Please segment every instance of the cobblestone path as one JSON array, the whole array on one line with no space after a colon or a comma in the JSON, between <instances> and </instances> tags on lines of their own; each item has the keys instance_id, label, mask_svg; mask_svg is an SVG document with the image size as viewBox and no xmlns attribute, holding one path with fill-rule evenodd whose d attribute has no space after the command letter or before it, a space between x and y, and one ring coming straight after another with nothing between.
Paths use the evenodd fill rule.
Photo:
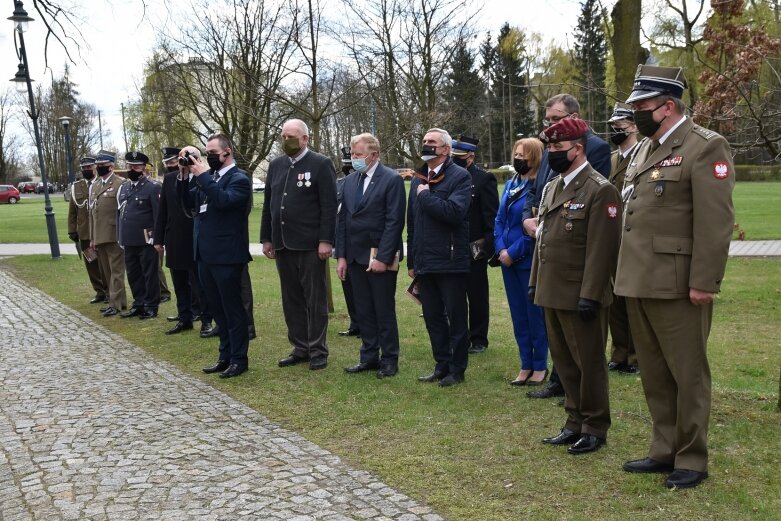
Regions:
<instances>
[{"instance_id":1,"label":"cobblestone path","mask_svg":"<svg viewBox=\"0 0 781 521\"><path fill-rule=\"evenodd\" d=\"M220 520L314 520L331 521L351 519L441 520L431 509L392 489L367 472L350 468L329 452L276 425L244 405L166 363L159 362L140 349L0 269L0 520Z\"/></svg>"}]
</instances>

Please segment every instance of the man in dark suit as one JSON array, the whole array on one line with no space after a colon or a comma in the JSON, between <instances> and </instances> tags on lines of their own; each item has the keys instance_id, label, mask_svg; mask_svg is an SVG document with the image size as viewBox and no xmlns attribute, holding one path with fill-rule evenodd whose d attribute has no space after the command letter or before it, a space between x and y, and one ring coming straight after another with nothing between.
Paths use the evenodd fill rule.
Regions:
<instances>
[{"instance_id":1,"label":"man in dark suit","mask_svg":"<svg viewBox=\"0 0 781 521\"><path fill-rule=\"evenodd\" d=\"M496 216L499 203L496 177L475 165L475 153L479 139L463 135L453 141L452 158L455 164L468 170L472 178L472 195L469 213L469 238L471 259L469 281L467 293L468 304L470 340L469 353L482 353L488 348L489 311L489 289L487 269L489 259L494 255L494 240L493 236Z\"/></svg>"},{"instance_id":2,"label":"man in dark suit","mask_svg":"<svg viewBox=\"0 0 781 521\"><path fill-rule=\"evenodd\" d=\"M523 217L524 229L528 235L535 237L537 225L536 209L540 207L540 200L543 187L554 177L558 174L549 167L547 147L543 155L536 180L529 191L524 208ZM547 100L545 107L546 111L543 126L547 128L566 118L580 119L580 105L575 97L567 93L554 96ZM593 169L601 174L606 178L610 176L611 166L610 159L611 151L607 142L597 136L589 129L585 137L586 143L586 158ZM534 398L547 398L555 396L562 396L564 392L557 370L554 365L548 386L540 390L527 392L527 396Z\"/></svg>"},{"instance_id":3,"label":"man in dark suit","mask_svg":"<svg viewBox=\"0 0 781 521\"><path fill-rule=\"evenodd\" d=\"M135 151L127 153L125 157L128 167L128 181L120 189L118 196L118 241L124 250L124 254L127 278L133 295L133 305L128 311L119 314L122 319L137 316L142 319L156 318L160 301L159 256L153 245L153 233L159 207L160 193L160 185L149 180L143 173L149 160L145 154Z\"/></svg>"},{"instance_id":4,"label":"man in dark suit","mask_svg":"<svg viewBox=\"0 0 781 521\"><path fill-rule=\"evenodd\" d=\"M436 364L432 374L419 377L420 381L430 382L439 381L440 386L447 387L463 382L468 362L469 334L467 323L467 309L466 294L470 267L468 214L471 198L471 177L468 171L454 164L450 157L452 139L447 131L433 127L424 135L420 158L425 161L425 173L418 172L410 187L407 222L408 244L408 271L418 285L424 318L429 335Z\"/></svg>"},{"instance_id":5,"label":"man in dark suit","mask_svg":"<svg viewBox=\"0 0 781 521\"><path fill-rule=\"evenodd\" d=\"M247 314L242 301L241 284L242 273L251 258L249 252L247 205L251 194L251 183L247 174L236 166L230 141L224 134L215 134L208 139L206 148L208 167L195 155L198 151L193 147L187 147L180 153L180 157L187 157L189 165L183 170L177 184L177 189L182 205L198 213L195 218L193 251L199 272L200 281L204 288L212 312L219 328L219 359L214 366L202 369L206 374L220 372L220 378L236 377L248 370L247 354L249 341ZM185 176L190 173L194 175L189 182Z\"/></svg>"},{"instance_id":6,"label":"man in dark suit","mask_svg":"<svg viewBox=\"0 0 781 521\"><path fill-rule=\"evenodd\" d=\"M335 235L337 201L334 166L330 159L309 149L309 132L305 122L296 119L286 121L282 128L283 154L275 159L269 165L264 196L260 237L265 256L276 261L282 293L283 312L288 330L288 339L293 349L290 355L280 360L277 365L285 367L308 361L310 370L324 369L327 365L328 349L327 343L328 309L326 277L326 261L331 256Z\"/></svg>"},{"instance_id":7,"label":"man in dark suit","mask_svg":"<svg viewBox=\"0 0 781 521\"><path fill-rule=\"evenodd\" d=\"M345 279L341 281L345 302L349 318L349 324L347 329L338 333L341 336L360 336L360 330L357 319L357 313L354 302L353 291L348 272L345 276ZM343 177L337 179L337 198L338 208L341 207L345 179L353 172L351 160L351 151L350 146L341 147L342 161L342 169Z\"/></svg>"},{"instance_id":8,"label":"man in dark suit","mask_svg":"<svg viewBox=\"0 0 781 521\"><path fill-rule=\"evenodd\" d=\"M167 147L162 150L164 164L168 172L163 179L158 217L156 222L154 237L155 249L161 254L166 251L165 262L170 271L176 297L177 315L173 318L177 323L165 333L170 335L193 329L193 320L200 316L201 324L201 332L211 329L211 314L203 306L206 302L201 300L201 289L193 256L193 217L180 208L176 188L176 181L179 174L178 155L181 150L177 148Z\"/></svg>"},{"instance_id":9,"label":"man in dark suit","mask_svg":"<svg viewBox=\"0 0 781 521\"><path fill-rule=\"evenodd\" d=\"M393 170L381 164L379 160L380 148L379 142L373 135L366 133L351 138L351 160L354 172L346 178L343 184L342 201L338 215L336 240L337 274L342 281L349 276L352 282L358 321L362 341L359 364L344 369L349 373L377 370L376 377L381 378L395 375L398 370L399 340L395 306L395 295L399 263L403 246L401 236L404 223L406 194L402 178Z\"/></svg>"}]
</instances>

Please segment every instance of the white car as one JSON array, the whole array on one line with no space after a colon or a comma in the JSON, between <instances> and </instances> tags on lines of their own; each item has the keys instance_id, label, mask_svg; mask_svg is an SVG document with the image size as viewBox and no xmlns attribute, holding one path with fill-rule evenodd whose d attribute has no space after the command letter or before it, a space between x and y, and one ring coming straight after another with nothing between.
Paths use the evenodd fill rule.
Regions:
<instances>
[{"instance_id":1,"label":"white car","mask_svg":"<svg viewBox=\"0 0 781 521\"><path fill-rule=\"evenodd\" d=\"M252 180L253 188L253 192L263 192L265 188L265 183L261 180L257 178L253 178Z\"/></svg>"},{"instance_id":2,"label":"white car","mask_svg":"<svg viewBox=\"0 0 781 521\"><path fill-rule=\"evenodd\" d=\"M504 170L513 171L514 169L515 168L511 165L503 165L498 168L500 170Z\"/></svg>"}]
</instances>

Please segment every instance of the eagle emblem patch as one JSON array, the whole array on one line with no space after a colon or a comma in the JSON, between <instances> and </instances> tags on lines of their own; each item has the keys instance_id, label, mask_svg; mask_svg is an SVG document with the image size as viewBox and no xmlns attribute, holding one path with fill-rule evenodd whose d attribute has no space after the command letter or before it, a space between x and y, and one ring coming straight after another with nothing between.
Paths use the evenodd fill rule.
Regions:
<instances>
[{"instance_id":1,"label":"eagle emblem patch","mask_svg":"<svg viewBox=\"0 0 781 521\"><path fill-rule=\"evenodd\" d=\"M729 175L728 166L726 162L714 162L714 170L713 174L715 178L720 179L726 179Z\"/></svg>"},{"instance_id":2,"label":"eagle emblem patch","mask_svg":"<svg viewBox=\"0 0 781 521\"><path fill-rule=\"evenodd\" d=\"M608 218L611 219L615 219L618 215L618 210L617 205L613 204L609 204L607 208L608 212Z\"/></svg>"}]
</instances>

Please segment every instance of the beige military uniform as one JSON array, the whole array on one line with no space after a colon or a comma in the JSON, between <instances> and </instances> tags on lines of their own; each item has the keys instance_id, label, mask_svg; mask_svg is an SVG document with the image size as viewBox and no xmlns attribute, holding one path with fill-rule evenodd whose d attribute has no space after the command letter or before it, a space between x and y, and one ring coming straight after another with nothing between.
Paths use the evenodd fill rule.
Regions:
<instances>
[{"instance_id":1,"label":"beige military uniform","mask_svg":"<svg viewBox=\"0 0 781 521\"><path fill-rule=\"evenodd\" d=\"M82 251L86 250L90 245L89 198L90 182L82 178L71 185L71 195L68 214L68 234L77 233L80 247ZM101 270L99 262L88 262L86 256L83 256L85 265L91 285L95 291L97 297L108 296L108 283Z\"/></svg>"},{"instance_id":2,"label":"beige military uniform","mask_svg":"<svg viewBox=\"0 0 781 521\"><path fill-rule=\"evenodd\" d=\"M565 405L568 417L565 427L575 432L594 435L604 439L610 424L610 417L605 349L607 337L607 307L612 299L610 280L614 272L620 237L621 207L619 192L588 164L564 188L562 176L557 176L544 187L539 212L540 226L529 284L536 287L535 304L544 307L550 350L566 394ZM601 303L600 315L594 320L584 321L578 316L577 307L580 297Z\"/></svg>"},{"instance_id":3,"label":"beige military uniform","mask_svg":"<svg viewBox=\"0 0 781 521\"><path fill-rule=\"evenodd\" d=\"M108 280L109 300L109 305L119 310L127 307L127 301L124 281L125 273L124 254L117 242L117 196L120 186L126 181L117 175L112 173L106 182L98 177L92 185L89 199L90 213L90 240L97 250L100 267Z\"/></svg>"},{"instance_id":4,"label":"beige military uniform","mask_svg":"<svg viewBox=\"0 0 781 521\"><path fill-rule=\"evenodd\" d=\"M651 140L644 140L626 172L624 195L626 199L625 219L615 286L615 294L627 297L630 322L638 354L643 385L653 422L653 430L649 458L683 469L705 471L707 467L707 433L710 410L711 382L706 350L712 315L712 305L696 306L689 301L689 288L718 293L725 270L734 219L731 194L736 178L729 145L724 138L685 119L656 150Z\"/></svg>"},{"instance_id":5,"label":"beige military uniform","mask_svg":"<svg viewBox=\"0 0 781 521\"><path fill-rule=\"evenodd\" d=\"M612 345L610 361L621 364L629 364L633 366L638 366L637 356L630 330L625 297L615 296L609 310L609 327ZM609 180L619 191L623 190L625 174L633 153L637 150L638 144L635 144L624 156L619 149L613 151L611 155L611 173Z\"/></svg>"}]
</instances>

